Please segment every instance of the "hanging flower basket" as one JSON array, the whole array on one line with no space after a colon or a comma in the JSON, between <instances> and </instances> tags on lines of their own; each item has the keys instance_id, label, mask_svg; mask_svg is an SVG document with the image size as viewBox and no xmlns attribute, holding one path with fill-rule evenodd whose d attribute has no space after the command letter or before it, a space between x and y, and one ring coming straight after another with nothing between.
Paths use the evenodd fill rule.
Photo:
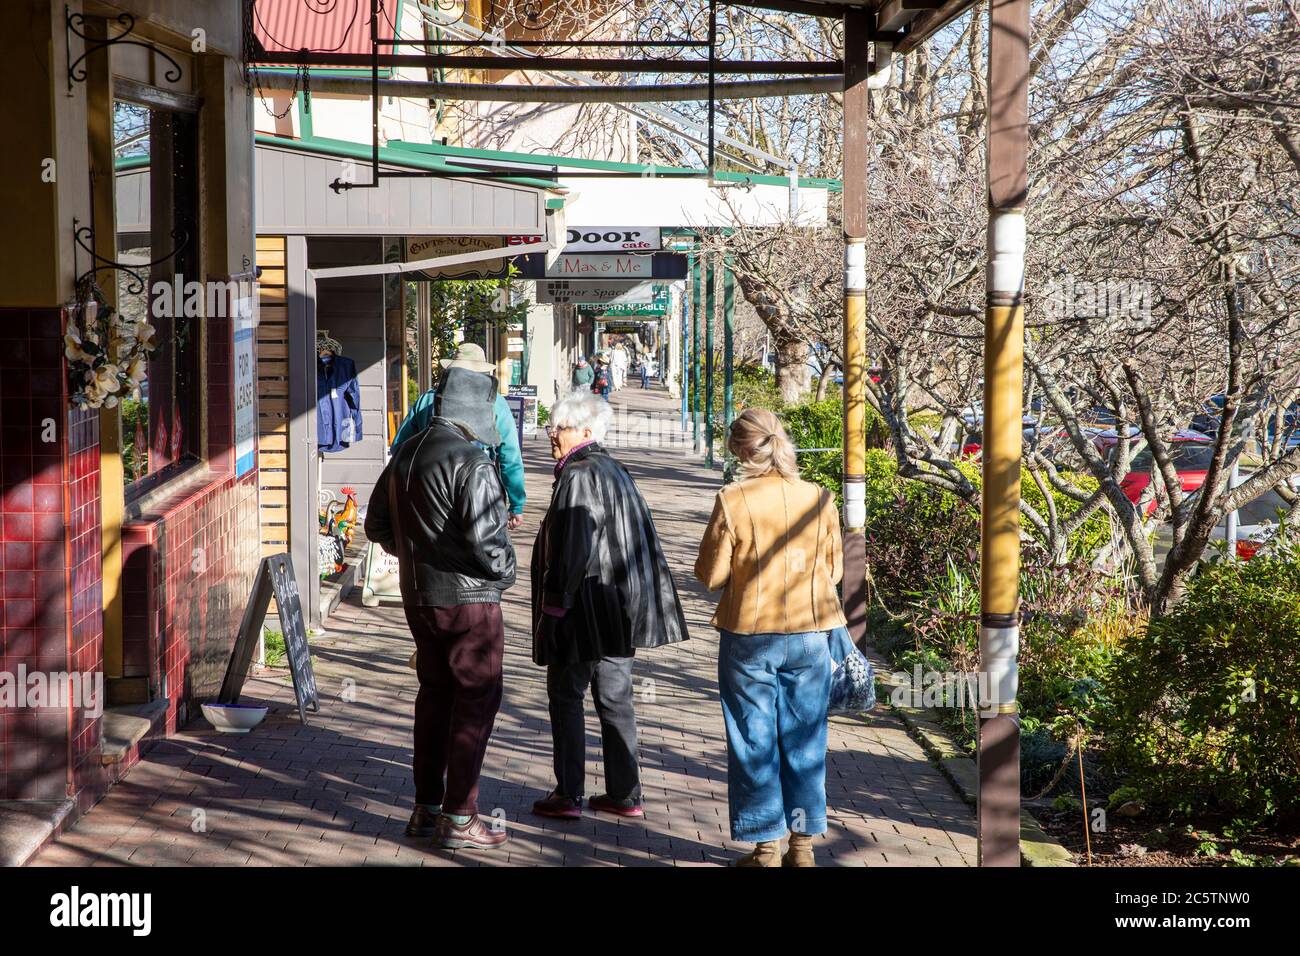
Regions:
<instances>
[{"instance_id":1,"label":"hanging flower basket","mask_svg":"<svg viewBox=\"0 0 1300 956\"><path fill-rule=\"evenodd\" d=\"M70 316L64 338L70 401L77 408L112 408L125 398L139 399L148 359L156 348L155 329L145 319L133 320L112 309L98 286L89 275L78 284L76 303Z\"/></svg>"}]
</instances>

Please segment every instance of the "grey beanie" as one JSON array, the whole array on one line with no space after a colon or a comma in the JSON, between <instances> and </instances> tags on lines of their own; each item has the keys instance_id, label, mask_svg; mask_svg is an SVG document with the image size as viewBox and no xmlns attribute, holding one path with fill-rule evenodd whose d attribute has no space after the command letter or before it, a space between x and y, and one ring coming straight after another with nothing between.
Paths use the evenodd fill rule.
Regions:
<instances>
[{"instance_id":1,"label":"grey beanie","mask_svg":"<svg viewBox=\"0 0 1300 956\"><path fill-rule=\"evenodd\" d=\"M494 448L502 443L496 427L495 414L495 402L498 393L496 379L487 374L453 366L445 369L438 389L434 414L462 425L477 440Z\"/></svg>"}]
</instances>

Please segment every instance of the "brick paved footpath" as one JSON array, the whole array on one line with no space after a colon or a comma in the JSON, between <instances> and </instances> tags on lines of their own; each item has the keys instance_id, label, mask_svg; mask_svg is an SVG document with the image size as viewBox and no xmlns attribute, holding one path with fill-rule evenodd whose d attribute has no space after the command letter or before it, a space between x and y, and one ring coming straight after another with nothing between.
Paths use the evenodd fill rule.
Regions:
<instances>
[{"instance_id":1,"label":"brick paved footpath","mask_svg":"<svg viewBox=\"0 0 1300 956\"><path fill-rule=\"evenodd\" d=\"M311 643L323 706L304 728L297 718L287 671L247 681L244 699L273 705L266 722L247 736L217 735L201 718L176 737L158 743L107 797L37 857L33 865L690 865L721 865L750 847L729 841L724 727L716 687L717 633L707 625L713 604L690 572L718 482L677 434L675 406L663 390L643 394L635 386L613 397L621 419L610 445L632 472L652 509L682 596L693 639L677 646L639 653L635 667L645 819L631 822L589 812L579 821L550 821L530 815L530 806L552 783L544 671L530 661L528 565L538 521L550 497L551 465L544 435L525 443L529 500L525 524L516 534L521 579L506 595L505 695L482 773L480 809L504 819L512 839L497 851L442 851L402 833L414 798L410 770L416 677L405 663L413 647L399 606L364 609L357 590ZM974 817L893 716L879 708L869 720L833 719L827 766L830 831L814 843L820 866L957 866L975 863ZM603 792L598 725L588 704L589 794Z\"/></svg>"}]
</instances>

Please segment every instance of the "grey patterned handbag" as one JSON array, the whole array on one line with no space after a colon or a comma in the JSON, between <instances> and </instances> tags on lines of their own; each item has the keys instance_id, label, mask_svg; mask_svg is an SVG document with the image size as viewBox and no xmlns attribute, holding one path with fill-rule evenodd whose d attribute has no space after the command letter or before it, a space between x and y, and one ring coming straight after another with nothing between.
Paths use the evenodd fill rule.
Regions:
<instances>
[{"instance_id":1,"label":"grey patterned handbag","mask_svg":"<svg viewBox=\"0 0 1300 956\"><path fill-rule=\"evenodd\" d=\"M875 675L870 661L853 643L845 627L838 627L831 631L829 637L832 672L828 711L828 716L841 715L856 715L872 710L876 702Z\"/></svg>"}]
</instances>

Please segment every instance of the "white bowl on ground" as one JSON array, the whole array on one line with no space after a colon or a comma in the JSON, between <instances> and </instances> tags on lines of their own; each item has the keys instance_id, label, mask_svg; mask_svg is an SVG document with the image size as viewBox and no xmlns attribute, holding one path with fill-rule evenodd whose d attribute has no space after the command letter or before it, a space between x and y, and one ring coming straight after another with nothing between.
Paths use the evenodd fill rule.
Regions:
<instances>
[{"instance_id":1,"label":"white bowl on ground","mask_svg":"<svg viewBox=\"0 0 1300 956\"><path fill-rule=\"evenodd\" d=\"M221 732L245 734L262 722L268 712L267 706L236 704L218 704L206 703L201 706L203 714L216 730Z\"/></svg>"}]
</instances>

